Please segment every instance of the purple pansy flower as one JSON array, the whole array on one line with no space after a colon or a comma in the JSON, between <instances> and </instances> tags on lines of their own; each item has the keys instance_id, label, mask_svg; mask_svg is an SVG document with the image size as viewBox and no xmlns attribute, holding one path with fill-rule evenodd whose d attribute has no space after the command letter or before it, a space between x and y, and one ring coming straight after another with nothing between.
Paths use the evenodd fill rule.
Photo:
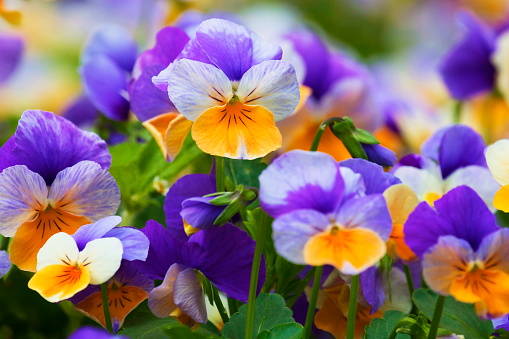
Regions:
<instances>
[{"instance_id":1,"label":"purple pansy flower","mask_svg":"<svg viewBox=\"0 0 509 339\"><path fill-rule=\"evenodd\" d=\"M114 335L106 331L106 330L90 326L84 326L79 328L70 335L67 339L88 339L92 338L97 339L129 339L128 337L120 335Z\"/></svg>"},{"instance_id":2,"label":"purple pansy flower","mask_svg":"<svg viewBox=\"0 0 509 339\"><path fill-rule=\"evenodd\" d=\"M481 136L469 127L462 125L455 125L438 131L422 145L423 156L413 155L404 157L392 174L401 179L402 183L409 186L416 193L419 200L426 201L431 204L445 193L454 188L462 185L466 185L474 189L483 199L487 204L492 205L493 198L499 187L487 167L484 152L486 146Z\"/></svg>"},{"instance_id":3,"label":"purple pansy flower","mask_svg":"<svg viewBox=\"0 0 509 339\"><path fill-rule=\"evenodd\" d=\"M454 189L435 202L435 210L425 202L418 205L405 224L405 231L409 247L419 256L423 258L423 275L429 287L441 295L451 295L459 301L467 303L474 303L478 315L484 318L497 318L509 313L509 305L507 297L509 293L509 250L507 246L509 239L509 230L497 227L494 216L476 192L466 186L461 186Z\"/></svg>"},{"instance_id":4,"label":"purple pansy flower","mask_svg":"<svg viewBox=\"0 0 509 339\"><path fill-rule=\"evenodd\" d=\"M8 80L14 72L18 66L21 61L22 56L24 48L24 44L22 38L14 35L6 34L1 33L0 36L0 51L2 51L0 55L0 84L1 84Z\"/></svg>"},{"instance_id":5,"label":"purple pansy flower","mask_svg":"<svg viewBox=\"0 0 509 339\"><path fill-rule=\"evenodd\" d=\"M140 263L140 268L153 279L163 280L161 285L153 289L149 296L149 307L156 316L161 317L173 316L185 323L203 323L207 321L204 295L199 276L198 271L229 297L247 302L251 267L255 244L253 240L244 232L230 224L201 231L194 234L186 241L179 240L166 228L154 221L150 220L142 231L146 234L150 241L150 247L147 259L144 263ZM259 278L264 280L263 267Z\"/></svg>"},{"instance_id":6,"label":"purple pansy flower","mask_svg":"<svg viewBox=\"0 0 509 339\"><path fill-rule=\"evenodd\" d=\"M361 175L346 167L340 167L330 155L296 150L287 153L276 159L260 176L260 198L263 209L275 219L273 226L273 238L277 252L289 261L299 264L321 265L328 264L335 266L340 272L347 274L359 274L375 264L386 252L385 242L388 238L392 228L392 222L382 194L365 195L366 189Z\"/></svg>"}]
</instances>

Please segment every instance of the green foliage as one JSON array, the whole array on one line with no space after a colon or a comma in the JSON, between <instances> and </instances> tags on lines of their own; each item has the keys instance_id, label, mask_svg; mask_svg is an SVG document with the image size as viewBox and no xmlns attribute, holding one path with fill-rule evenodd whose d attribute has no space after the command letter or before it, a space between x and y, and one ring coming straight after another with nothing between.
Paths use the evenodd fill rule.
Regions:
<instances>
[{"instance_id":1,"label":"green foliage","mask_svg":"<svg viewBox=\"0 0 509 339\"><path fill-rule=\"evenodd\" d=\"M302 326L296 323L292 316L293 312L285 306L285 301L279 294L261 294L257 297L255 305L254 337L261 338L277 338L278 334L285 335L289 335L289 338L298 337L298 326L302 331ZM247 309L247 305L244 305L239 308L239 312L233 315L228 323L223 328L223 337L234 339L241 339L245 337L245 332Z\"/></svg>"},{"instance_id":2,"label":"green foliage","mask_svg":"<svg viewBox=\"0 0 509 339\"><path fill-rule=\"evenodd\" d=\"M473 304L467 304L456 301L453 297L449 296L446 300L440 324L440 327L451 331L454 333L464 335L466 339L488 338L494 330L491 321L481 319L477 316ZM432 318L437 298L437 294L430 290L419 289L414 292L413 297L414 302L419 309L430 319Z\"/></svg>"},{"instance_id":3,"label":"green foliage","mask_svg":"<svg viewBox=\"0 0 509 339\"><path fill-rule=\"evenodd\" d=\"M269 330L261 332L257 337L257 339L277 339L281 338L290 339L301 339L303 332L303 328L301 324L295 323L289 323L287 324L277 325L269 331Z\"/></svg>"},{"instance_id":4,"label":"green foliage","mask_svg":"<svg viewBox=\"0 0 509 339\"><path fill-rule=\"evenodd\" d=\"M387 311L382 318L377 318L372 320L370 324L366 327L365 332L365 339L374 339L389 338L389 337L399 321L406 317L406 314L398 311ZM397 334L396 339L410 339L411 337L405 334Z\"/></svg>"},{"instance_id":5,"label":"green foliage","mask_svg":"<svg viewBox=\"0 0 509 339\"><path fill-rule=\"evenodd\" d=\"M261 159L247 160L225 159L225 170L226 174L231 181L235 186L240 184L246 187L254 187L259 188L259 183L258 178L261 173L267 166L265 163L261 162Z\"/></svg>"}]
</instances>

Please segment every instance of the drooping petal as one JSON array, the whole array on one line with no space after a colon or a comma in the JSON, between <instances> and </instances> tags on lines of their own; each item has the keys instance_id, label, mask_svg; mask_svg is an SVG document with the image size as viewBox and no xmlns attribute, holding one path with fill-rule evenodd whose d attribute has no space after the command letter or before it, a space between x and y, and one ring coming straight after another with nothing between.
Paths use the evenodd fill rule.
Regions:
<instances>
[{"instance_id":1,"label":"drooping petal","mask_svg":"<svg viewBox=\"0 0 509 339\"><path fill-rule=\"evenodd\" d=\"M80 265L85 266L90 274L90 283L95 285L102 284L113 276L120 266L123 250L121 241L116 238L102 238L91 241L87 244L83 251L80 252L78 261Z\"/></svg>"},{"instance_id":2,"label":"drooping petal","mask_svg":"<svg viewBox=\"0 0 509 339\"><path fill-rule=\"evenodd\" d=\"M467 264L474 259L474 254L471 247L465 240L459 239L453 236L441 236L435 246L431 248L429 252L424 255L423 268L423 273L426 283L436 292L443 295L450 295L450 289L454 280L462 275L467 268Z\"/></svg>"},{"instance_id":3,"label":"drooping petal","mask_svg":"<svg viewBox=\"0 0 509 339\"><path fill-rule=\"evenodd\" d=\"M262 157L281 147L282 143L282 138L278 129L275 124L273 113L261 106L249 106L238 102L233 105L228 104L211 108L202 113L195 121L191 130L193 139L195 140L197 145L203 152L214 155L236 159L254 159Z\"/></svg>"},{"instance_id":4,"label":"drooping petal","mask_svg":"<svg viewBox=\"0 0 509 339\"><path fill-rule=\"evenodd\" d=\"M179 273L175 280L173 287L173 296L176 306L185 314L192 318L197 323L207 323L207 314L204 295L202 287L193 268L187 268Z\"/></svg>"},{"instance_id":5,"label":"drooping petal","mask_svg":"<svg viewBox=\"0 0 509 339\"><path fill-rule=\"evenodd\" d=\"M147 237L139 230L135 228L129 227L116 227L107 232L103 237L109 237L116 238L120 240L123 248L122 259L130 261L137 260L145 260L148 254L149 245L149 241Z\"/></svg>"},{"instance_id":6,"label":"drooping petal","mask_svg":"<svg viewBox=\"0 0 509 339\"><path fill-rule=\"evenodd\" d=\"M91 161L82 161L60 172L51 186L48 198L51 201L57 206L72 214L86 217L91 221L96 221L104 217L113 215L117 210L120 203L120 191L113 177L96 163Z\"/></svg>"},{"instance_id":7,"label":"drooping petal","mask_svg":"<svg viewBox=\"0 0 509 339\"><path fill-rule=\"evenodd\" d=\"M97 162L104 169L110 168L111 156L108 151L106 143L94 133L80 130L70 122L49 112L28 110L24 112L18 124L18 128L15 134L15 141L16 145L13 152L17 162L10 165L23 164L43 177L48 185L52 183L58 173L64 169L74 165L83 160L89 160Z\"/></svg>"},{"instance_id":8,"label":"drooping petal","mask_svg":"<svg viewBox=\"0 0 509 339\"><path fill-rule=\"evenodd\" d=\"M80 251L84 249L87 244L88 243L93 240L101 238L122 221L121 217L117 216L108 216L97 221L93 223L85 225L79 228L72 236L76 243Z\"/></svg>"},{"instance_id":9,"label":"drooping petal","mask_svg":"<svg viewBox=\"0 0 509 339\"><path fill-rule=\"evenodd\" d=\"M0 224L0 234L7 237L13 237L18 229L24 222L31 221L37 216L38 211L46 208L48 191L46 184L41 176L31 171L26 166L18 165L7 168L0 175L0 220L3 220Z\"/></svg>"},{"instance_id":10,"label":"drooping petal","mask_svg":"<svg viewBox=\"0 0 509 339\"><path fill-rule=\"evenodd\" d=\"M504 140L499 140L486 148L486 158L487 164L494 178L500 185L504 186L509 185L509 159L506 154L509 154L509 139L502 139Z\"/></svg>"},{"instance_id":11,"label":"drooping petal","mask_svg":"<svg viewBox=\"0 0 509 339\"><path fill-rule=\"evenodd\" d=\"M374 266L369 268L360 274L360 282L364 298L365 298L369 305L371 305L371 313L375 312L381 307L385 300L385 294L382 283L382 274L376 266Z\"/></svg>"},{"instance_id":12,"label":"drooping petal","mask_svg":"<svg viewBox=\"0 0 509 339\"><path fill-rule=\"evenodd\" d=\"M492 206L493 199L499 187L498 183L493 179L488 169L480 166L473 165L471 166L463 167L453 172L445 181L445 191L449 191L454 188L463 185L469 186L471 188L477 193L488 206Z\"/></svg>"},{"instance_id":13,"label":"drooping petal","mask_svg":"<svg viewBox=\"0 0 509 339\"><path fill-rule=\"evenodd\" d=\"M171 72L168 85L168 95L180 113L190 120L195 121L202 113L210 108L226 104L233 97L232 86L230 81L222 71L211 65L192 60L182 59L172 64Z\"/></svg>"},{"instance_id":14,"label":"drooping petal","mask_svg":"<svg viewBox=\"0 0 509 339\"><path fill-rule=\"evenodd\" d=\"M47 300L51 302L58 302L69 298L85 288L90 282L90 277L88 269L77 269L72 266L59 264L61 265L49 265L36 272L35 274L28 283L28 287L36 291Z\"/></svg>"},{"instance_id":15,"label":"drooping petal","mask_svg":"<svg viewBox=\"0 0 509 339\"><path fill-rule=\"evenodd\" d=\"M247 105L259 105L267 109L273 113L276 122L282 120L292 113L298 105L300 96L299 86L293 66L289 63L284 61L271 60L262 62L258 65L252 67L245 73L240 82L236 94L241 102Z\"/></svg>"},{"instance_id":16,"label":"drooping petal","mask_svg":"<svg viewBox=\"0 0 509 339\"><path fill-rule=\"evenodd\" d=\"M143 126L149 131L156 141L162 152L165 159L168 159L168 156L165 145L166 141L166 132L171 122L181 115L177 113L164 113L151 118L143 122Z\"/></svg>"},{"instance_id":17,"label":"drooping petal","mask_svg":"<svg viewBox=\"0 0 509 339\"><path fill-rule=\"evenodd\" d=\"M393 184L401 183L401 180L391 174L385 172L381 166L368 161L363 159L349 159L340 162L340 166L349 168L355 172L361 174L364 184L366 188L365 194L382 193Z\"/></svg>"},{"instance_id":18,"label":"drooping petal","mask_svg":"<svg viewBox=\"0 0 509 339\"><path fill-rule=\"evenodd\" d=\"M210 19L203 22L197 27L196 36L197 41L213 64L223 71L231 81L236 81L240 80L245 72L252 66L253 48L250 31L245 27L223 19Z\"/></svg>"},{"instance_id":19,"label":"drooping petal","mask_svg":"<svg viewBox=\"0 0 509 339\"><path fill-rule=\"evenodd\" d=\"M208 202L215 197L196 197L187 199L182 202L182 210L180 214L185 221L190 225L195 228L202 229L207 229L213 227L214 221L224 210L227 206L217 206Z\"/></svg>"},{"instance_id":20,"label":"drooping petal","mask_svg":"<svg viewBox=\"0 0 509 339\"><path fill-rule=\"evenodd\" d=\"M104 115L113 120L122 121L127 120L129 112L129 103L123 93L127 93L127 80L123 70L110 59L103 55L98 55L88 60L81 66L80 71L83 83L84 89L87 95L96 108L101 111Z\"/></svg>"},{"instance_id":21,"label":"drooping petal","mask_svg":"<svg viewBox=\"0 0 509 339\"><path fill-rule=\"evenodd\" d=\"M337 232L325 232L314 235L306 244L304 248L304 259L306 263L314 266L318 266L327 264L335 266L341 273L352 275L360 273L372 266L382 258L386 251L386 246L384 240L375 232L369 229L361 228L353 229L338 229Z\"/></svg>"},{"instance_id":22,"label":"drooping petal","mask_svg":"<svg viewBox=\"0 0 509 339\"><path fill-rule=\"evenodd\" d=\"M337 209L335 216L335 222L348 229L362 228L376 232L383 241L387 240L391 232L392 226L392 222L390 216L384 197L380 194L373 194L371 195L348 200Z\"/></svg>"},{"instance_id":23,"label":"drooping petal","mask_svg":"<svg viewBox=\"0 0 509 339\"><path fill-rule=\"evenodd\" d=\"M307 264L303 253L303 249L308 241L314 236L323 232L329 227L331 222L325 215L314 210L299 209L295 211L287 213L275 219L273 223L273 234L274 244L278 254L282 256L289 261L298 264Z\"/></svg>"},{"instance_id":24,"label":"drooping petal","mask_svg":"<svg viewBox=\"0 0 509 339\"><path fill-rule=\"evenodd\" d=\"M172 160L176 158L183 146L185 140L191 129L193 123L184 116L180 115L172 120L166 130L165 137L164 148L167 154L167 159Z\"/></svg>"},{"instance_id":25,"label":"drooping petal","mask_svg":"<svg viewBox=\"0 0 509 339\"><path fill-rule=\"evenodd\" d=\"M342 198L345 185L339 171L335 160L330 156L324 153L293 150L277 158L260 176L260 197L262 208L274 218L288 212L300 209L313 209L325 213L333 212Z\"/></svg>"},{"instance_id":26,"label":"drooping petal","mask_svg":"<svg viewBox=\"0 0 509 339\"><path fill-rule=\"evenodd\" d=\"M183 265L177 264L173 264L168 270L165 275L162 284L152 290L149 295L148 301L148 305L153 314L160 318L164 318L170 316L174 311L178 309L173 297L174 284L176 279L179 274L187 268Z\"/></svg>"},{"instance_id":27,"label":"drooping petal","mask_svg":"<svg viewBox=\"0 0 509 339\"><path fill-rule=\"evenodd\" d=\"M6 34L0 34L0 49L2 52L0 56L0 84L6 81L14 72L18 66L21 61L22 56L23 52L24 46L23 40L19 37L14 35Z\"/></svg>"}]
</instances>

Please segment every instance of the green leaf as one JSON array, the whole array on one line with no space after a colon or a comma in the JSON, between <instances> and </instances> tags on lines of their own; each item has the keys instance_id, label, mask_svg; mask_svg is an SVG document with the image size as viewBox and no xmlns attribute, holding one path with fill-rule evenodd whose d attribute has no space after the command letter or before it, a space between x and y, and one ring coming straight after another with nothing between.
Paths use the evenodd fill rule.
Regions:
<instances>
[{"instance_id":1,"label":"green leaf","mask_svg":"<svg viewBox=\"0 0 509 339\"><path fill-rule=\"evenodd\" d=\"M260 333L257 337L257 339L277 339L281 338L290 339L300 339L302 335L303 330L303 326L297 323L290 323L286 324L282 324L275 327L269 331L264 331Z\"/></svg>"},{"instance_id":2,"label":"green leaf","mask_svg":"<svg viewBox=\"0 0 509 339\"><path fill-rule=\"evenodd\" d=\"M119 335L124 335L130 338L145 339L157 339L166 337L165 331L173 326L181 324L174 318L159 318L152 314L147 305L146 301L128 316L123 326L123 330L119 331Z\"/></svg>"},{"instance_id":3,"label":"green leaf","mask_svg":"<svg viewBox=\"0 0 509 339\"><path fill-rule=\"evenodd\" d=\"M384 313L384 318L376 318L372 320L365 330L365 339L374 339L389 338L389 336L398 322L407 315L403 313L398 311L388 311ZM398 334L395 339L410 339L411 337L405 334Z\"/></svg>"},{"instance_id":4,"label":"green leaf","mask_svg":"<svg viewBox=\"0 0 509 339\"><path fill-rule=\"evenodd\" d=\"M360 129L356 129L353 133L358 141L365 144L380 144L380 142L369 132L365 130Z\"/></svg>"},{"instance_id":5,"label":"green leaf","mask_svg":"<svg viewBox=\"0 0 509 339\"><path fill-rule=\"evenodd\" d=\"M485 321L480 319L477 315L473 304L467 304L456 301L453 297L449 296L446 299L440 325L441 328L446 328L454 333L464 335L466 339L488 338L494 330L491 321ZM413 297L414 302L419 309L430 319L432 318L436 303L437 295L430 290L419 289L414 292Z\"/></svg>"},{"instance_id":6,"label":"green leaf","mask_svg":"<svg viewBox=\"0 0 509 339\"><path fill-rule=\"evenodd\" d=\"M192 330L186 326L180 324L176 324L167 329L163 330L166 335L165 337L172 339L180 339L184 338L189 339L201 339L218 338L222 338L210 332L202 328L201 328L196 331Z\"/></svg>"},{"instance_id":7,"label":"green leaf","mask_svg":"<svg viewBox=\"0 0 509 339\"><path fill-rule=\"evenodd\" d=\"M257 337L261 332L270 331L277 326L282 324L295 323L295 321L292 317L293 312L285 306L285 301L279 294L261 294L256 298L255 308L254 331L254 337ZM247 305L244 305L239 308L239 312L233 315L223 328L223 337L234 339L243 339L245 336Z\"/></svg>"},{"instance_id":8,"label":"green leaf","mask_svg":"<svg viewBox=\"0 0 509 339\"><path fill-rule=\"evenodd\" d=\"M259 183L258 178L261 173L268 165L262 162L261 163L261 159L251 160L244 160L226 159L225 166L225 171L227 175L234 184L237 185L241 184L245 187L254 187L259 188Z\"/></svg>"}]
</instances>

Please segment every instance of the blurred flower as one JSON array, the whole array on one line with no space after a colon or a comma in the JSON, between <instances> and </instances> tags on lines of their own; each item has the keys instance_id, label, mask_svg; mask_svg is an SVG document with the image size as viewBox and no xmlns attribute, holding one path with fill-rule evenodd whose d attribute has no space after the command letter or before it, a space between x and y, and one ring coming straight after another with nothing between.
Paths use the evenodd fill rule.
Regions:
<instances>
[{"instance_id":1,"label":"blurred flower","mask_svg":"<svg viewBox=\"0 0 509 339\"><path fill-rule=\"evenodd\" d=\"M163 88L167 87L170 98L177 108L185 117L193 122L192 135L199 148L210 154L233 158L250 159L259 158L281 147L281 135L275 124L292 113L299 101L299 88L294 69L289 63L280 60L282 52L279 47L263 41L259 37L242 26L220 19L211 19L204 22L197 28L196 38L191 39L175 62L153 79L154 83Z\"/></svg>"},{"instance_id":2,"label":"blurred flower","mask_svg":"<svg viewBox=\"0 0 509 339\"><path fill-rule=\"evenodd\" d=\"M3 51L0 55L0 84L1 84L8 80L14 72L19 65L24 51L24 42L22 38L15 35L1 33L0 36L0 51Z\"/></svg>"},{"instance_id":3,"label":"blurred flower","mask_svg":"<svg viewBox=\"0 0 509 339\"><path fill-rule=\"evenodd\" d=\"M15 25L19 25L21 22L21 14L19 11L6 9L4 4L4 0L0 0L0 17L1 17L11 24Z\"/></svg>"},{"instance_id":4,"label":"blurred flower","mask_svg":"<svg viewBox=\"0 0 509 339\"><path fill-rule=\"evenodd\" d=\"M327 154L293 150L276 159L260 176L260 198L263 209L275 219L273 226L273 238L277 252L286 259L297 264L322 265L331 264L344 274L358 274L375 264L386 252L385 242L389 236L392 224L382 194L373 194L365 195L366 188L360 175L345 167L339 167L333 158Z\"/></svg>"},{"instance_id":5,"label":"blurred flower","mask_svg":"<svg viewBox=\"0 0 509 339\"><path fill-rule=\"evenodd\" d=\"M84 326L79 328L70 335L67 339L88 339L92 338L97 339L129 339L128 337L119 335L114 335L110 333L103 329L97 328L90 326Z\"/></svg>"},{"instance_id":6,"label":"blurred flower","mask_svg":"<svg viewBox=\"0 0 509 339\"><path fill-rule=\"evenodd\" d=\"M11 263L9 259L9 256L7 252L2 250L1 252L0 250L0 278L4 276L9 271L11 267Z\"/></svg>"},{"instance_id":7,"label":"blurred flower","mask_svg":"<svg viewBox=\"0 0 509 339\"><path fill-rule=\"evenodd\" d=\"M95 134L82 131L66 120L48 112L36 111L26 111L21 118L16 132L0 149L0 199L0 218L3 222L0 228L0 234L13 238L9 248L10 260L22 270L35 271L37 252L52 235L58 232L64 232L72 234L80 227L115 213L120 203L120 192L113 177L104 169L110 166L111 158L104 142Z\"/></svg>"},{"instance_id":8,"label":"blurred flower","mask_svg":"<svg viewBox=\"0 0 509 339\"><path fill-rule=\"evenodd\" d=\"M466 185L474 189L483 199L487 204L491 205L498 186L492 177L487 167L484 154L485 144L481 136L467 126L455 125L438 131L421 146L423 156L417 155L410 155L403 157L393 171L394 175L401 179L402 183L409 186L415 193L420 201L426 201L431 205L445 193L458 186Z\"/></svg>"},{"instance_id":9,"label":"blurred flower","mask_svg":"<svg viewBox=\"0 0 509 339\"><path fill-rule=\"evenodd\" d=\"M494 207L505 212L509 212L509 178L508 174L509 164L507 160L507 155L509 151L509 140L506 139L498 141L492 145L488 146L486 150L486 160L493 177L502 187L497 192L494 197L493 203Z\"/></svg>"},{"instance_id":10,"label":"blurred flower","mask_svg":"<svg viewBox=\"0 0 509 339\"><path fill-rule=\"evenodd\" d=\"M497 228L494 216L479 196L470 187L462 186L451 191L435 202L435 210L425 203L421 203L409 217L405 226L408 246L419 256L423 258L423 275L429 287L438 293L444 295L451 295L460 302L474 303L478 315L484 318L495 318L509 313L509 305L507 297L509 293L509 254L507 244L509 240L509 230Z\"/></svg>"}]
</instances>

